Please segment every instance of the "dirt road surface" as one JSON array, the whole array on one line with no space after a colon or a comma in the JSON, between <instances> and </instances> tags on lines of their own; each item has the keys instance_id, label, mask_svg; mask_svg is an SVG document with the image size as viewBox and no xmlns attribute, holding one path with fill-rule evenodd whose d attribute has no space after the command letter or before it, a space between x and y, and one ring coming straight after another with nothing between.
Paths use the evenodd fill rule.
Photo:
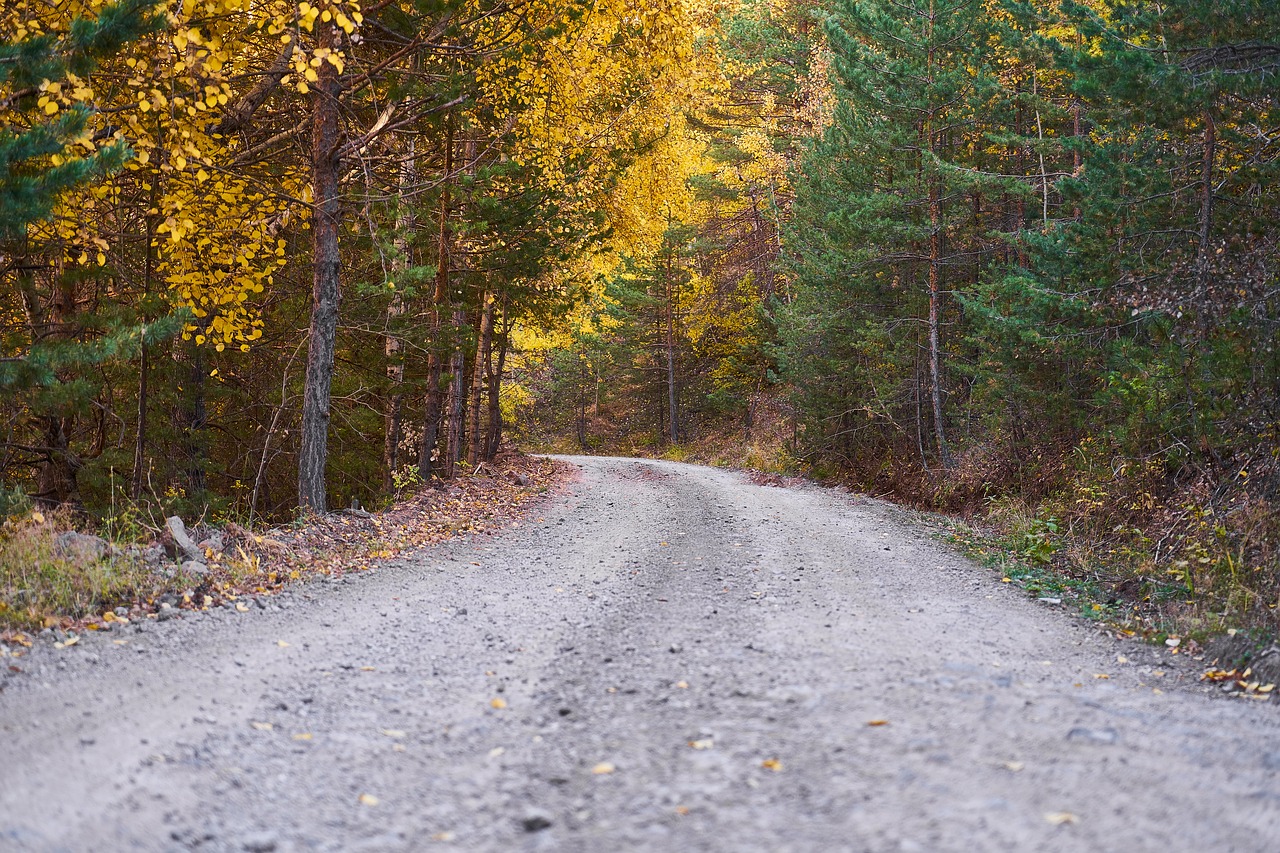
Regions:
<instances>
[{"instance_id":1,"label":"dirt road surface","mask_svg":"<svg viewBox=\"0 0 1280 853\"><path fill-rule=\"evenodd\" d=\"M1108 638L1094 626L1024 597L880 503L813 486L784 489L754 485L740 474L666 462L574 457L582 478L511 530L422 550L345 581L305 583L257 608L127 627L58 651L41 642L0 694L0 850L390 851L446 850L683 851L1280 851L1280 711L1270 703L1210 699L1181 689L1167 651Z\"/></svg>"}]
</instances>

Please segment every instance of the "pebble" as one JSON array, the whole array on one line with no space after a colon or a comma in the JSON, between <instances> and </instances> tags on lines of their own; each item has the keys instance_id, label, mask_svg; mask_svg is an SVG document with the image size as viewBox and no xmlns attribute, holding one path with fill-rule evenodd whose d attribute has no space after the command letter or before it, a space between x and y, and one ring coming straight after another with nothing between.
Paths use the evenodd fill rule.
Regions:
<instances>
[{"instance_id":1,"label":"pebble","mask_svg":"<svg viewBox=\"0 0 1280 853\"><path fill-rule=\"evenodd\" d=\"M265 832L254 833L245 837L242 843L242 848L249 853L273 853L277 848L278 843L276 837L273 833L264 831Z\"/></svg>"},{"instance_id":2,"label":"pebble","mask_svg":"<svg viewBox=\"0 0 1280 853\"><path fill-rule=\"evenodd\" d=\"M1104 745L1112 745L1119 741L1119 732L1112 728L1102 728L1098 729L1083 727L1074 727L1067 734L1067 741L1083 742Z\"/></svg>"},{"instance_id":3,"label":"pebble","mask_svg":"<svg viewBox=\"0 0 1280 853\"><path fill-rule=\"evenodd\" d=\"M524 830L531 833L547 829L553 825L553 821L550 814L540 809L528 809L521 820L521 825Z\"/></svg>"}]
</instances>

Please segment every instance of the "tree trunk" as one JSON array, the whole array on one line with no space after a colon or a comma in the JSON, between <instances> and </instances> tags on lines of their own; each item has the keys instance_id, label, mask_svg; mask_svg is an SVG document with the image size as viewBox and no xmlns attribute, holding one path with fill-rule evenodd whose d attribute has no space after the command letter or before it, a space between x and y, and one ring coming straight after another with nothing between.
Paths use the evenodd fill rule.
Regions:
<instances>
[{"instance_id":1,"label":"tree trunk","mask_svg":"<svg viewBox=\"0 0 1280 853\"><path fill-rule=\"evenodd\" d=\"M481 430L481 415L484 404L482 396L486 378L492 386L492 376L486 376L490 368L490 357L493 333L494 311L493 298L486 293L481 296L482 303L470 398L470 420L468 426L468 463L474 467L481 462L484 445L484 434Z\"/></svg>"},{"instance_id":2,"label":"tree trunk","mask_svg":"<svg viewBox=\"0 0 1280 853\"><path fill-rule=\"evenodd\" d=\"M929 199L929 213L931 226L929 280L929 358L931 393L936 439L940 460L944 468L953 468L953 461L945 435L940 368L940 270L942 259L941 189L936 178L930 182Z\"/></svg>"},{"instance_id":3,"label":"tree trunk","mask_svg":"<svg viewBox=\"0 0 1280 853\"><path fill-rule=\"evenodd\" d=\"M503 315L503 331L498 337L496 365L490 372L491 379L488 390L488 399L489 411L485 452L485 460L492 460L496 457L501 442L503 428L500 397L502 380L505 368L505 362L509 346L510 327L507 323L504 310Z\"/></svg>"},{"instance_id":4,"label":"tree trunk","mask_svg":"<svg viewBox=\"0 0 1280 853\"><path fill-rule=\"evenodd\" d=\"M665 339L667 386L667 402L669 422L669 436L672 444L679 444L679 432L675 362L674 297L672 282L672 258L669 251L666 259L665 280L666 299L665 304Z\"/></svg>"},{"instance_id":5,"label":"tree trunk","mask_svg":"<svg viewBox=\"0 0 1280 853\"><path fill-rule=\"evenodd\" d=\"M69 435L74 428L74 416L60 414L55 409L40 417L44 444L42 451L44 457L39 468L36 491L32 496L42 505L49 507L64 505L79 506L77 475L83 463L71 452ZM26 307L33 340L39 340L42 335L48 340L65 339L70 336L77 308L75 285L61 270L56 268L47 312L41 312L33 279L25 279L24 286Z\"/></svg>"},{"instance_id":6,"label":"tree trunk","mask_svg":"<svg viewBox=\"0 0 1280 853\"><path fill-rule=\"evenodd\" d=\"M41 504L48 507L79 505L77 475L81 464L70 450L68 434L74 422L71 417L47 416L44 420L44 444L45 460L40 468L36 491L33 497Z\"/></svg>"},{"instance_id":7,"label":"tree trunk","mask_svg":"<svg viewBox=\"0 0 1280 853\"><path fill-rule=\"evenodd\" d=\"M320 62L312 100L313 254L313 290L307 367L305 379L298 482L298 502L300 507L322 514L327 510L325 472L340 293L338 152L340 82L337 69L331 62ZM336 51L339 45L338 29L331 22L319 25L318 47Z\"/></svg>"},{"instance_id":8,"label":"tree trunk","mask_svg":"<svg viewBox=\"0 0 1280 853\"><path fill-rule=\"evenodd\" d=\"M1198 285L1202 290L1207 284L1210 263L1212 255L1211 241L1214 206L1214 190L1213 185L1214 165L1216 157L1216 125L1211 111L1207 106L1203 113L1204 130L1203 139L1201 205L1199 220L1199 238L1197 263Z\"/></svg>"},{"instance_id":9,"label":"tree trunk","mask_svg":"<svg viewBox=\"0 0 1280 853\"><path fill-rule=\"evenodd\" d=\"M205 453L203 432L207 422L205 392L207 377L202 349L193 342L189 345L187 355L189 366L185 395L179 414L183 429L183 450L185 457L185 487L188 497L194 499L206 492Z\"/></svg>"},{"instance_id":10,"label":"tree trunk","mask_svg":"<svg viewBox=\"0 0 1280 853\"><path fill-rule=\"evenodd\" d=\"M403 346L395 327L397 318L403 314L405 309L401 288L404 282L393 282L397 288L392 294L387 310L387 331L384 348L387 361L386 371L388 380L389 392L384 419L384 490L389 491L393 489L399 462L399 454L402 437L402 418L404 398L403 388L405 364L402 352ZM413 265L408 236L414 224L412 209L406 197L407 188L412 185L415 177L415 143L410 139L406 159L401 169L399 203L394 241L395 257L393 261L393 271L402 274Z\"/></svg>"},{"instance_id":11,"label":"tree trunk","mask_svg":"<svg viewBox=\"0 0 1280 853\"><path fill-rule=\"evenodd\" d=\"M440 350L440 336L442 328L442 308L448 295L451 261L451 234L450 223L451 187L454 165L454 142L453 125L450 119L446 128L444 178L441 193L438 228L437 270L430 314L430 335L427 366L427 382L422 440L419 451L418 473L424 482L429 480L435 471L435 455L440 431L443 389L441 388L443 360Z\"/></svg>"},{"instance_id":12,"label":"tree trunk","mask_svg":"<svg viewBox=\"0 0 1280 853\"><path fill-rule=\"evenodd\" d=\"M457 463L461 460L466 396L465 367L466 367L465 352L462 346L463 330L466 324L466 311L458 306L453 312L452 319L455 347L450 360L450 375L447 412L446 456L443 475L448 480L455 476Z\"/></svg>"},{"instance_id":13,"label":"tree trunk","mask_svg":"<svg viewBox=\"0 0 1280 853\"><path fill-rule=\"evenodd\" d=\"M576 437L580 447L584 451L588 450L587 429L587 363L585 357L579 354L578 361L579 372L577 384L578 396L575 406L575 425Z\"/></svg>"},{"instance_id":14,"label":"tree trunk","mask_svg":"<svg viewBox=\"0 0 1280 853\"><path fill-rule=\"evenodd\" d=\"M142 497L145 484L147 419L149 361L149 349L144 338L140 343L137 412L137 429L134 450L133 467L130 488L130 496L135 502Z\"/></svg>"}]
</instances>

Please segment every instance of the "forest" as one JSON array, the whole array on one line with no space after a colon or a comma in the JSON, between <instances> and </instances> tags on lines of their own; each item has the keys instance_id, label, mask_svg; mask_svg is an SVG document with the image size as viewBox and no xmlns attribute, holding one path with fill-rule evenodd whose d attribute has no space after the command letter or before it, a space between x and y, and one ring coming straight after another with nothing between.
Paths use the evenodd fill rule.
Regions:
<instances>
[{"instance_id":1,"label":"forest","mask_svg":"<svg viewBox=\"0 0 1280 853\"><path fill-rule=\"evenodd\" d=\"M653 0L185 0L4 0L0 5L0 517L65 507L100 525L129 507L249 525L360 504L376 507L417 488L464 477L509 447L724 462L845 483L863 492L992 524L1025 560L1101 586L1128 618L1181 613L1203 627L1280 625L1280 270L1280 5L1270 0Z\"/></svg>"}]
</instances>

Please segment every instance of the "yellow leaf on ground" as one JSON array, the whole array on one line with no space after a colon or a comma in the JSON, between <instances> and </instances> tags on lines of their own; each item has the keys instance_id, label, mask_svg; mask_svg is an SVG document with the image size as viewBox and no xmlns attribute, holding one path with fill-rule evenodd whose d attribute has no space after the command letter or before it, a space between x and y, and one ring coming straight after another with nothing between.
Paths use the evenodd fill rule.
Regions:
<instances>
[{"instance_id":1,"label":"yellow leaf on ground","mask_svg":"<svg viewBox=\"0 0 1280 853\"><path fill-rule=\"evenodd\" d=\"M501 710L506 708L507 704L506 700L500 697L496 697L491 700L490 704L492 708Z\"/></svg>"},{"instance_id":2,"label":"yellow leaf on ground","mask_svg":"<svg viewBox=\"0 0 1280 853\"><path fill-rule=\"evenodd\" d=\"M261 722L254 721L251 724L254 729L262 731L272 731L274 727L272 723L268 722Z\"/></svg>"},{"instance_id":3,"label":"yellow leaf on ground","mask_svg":"<svg viewBox=\"0 0 1280 853\"><path fill-rule=\"evenodd\" d=\"M359 803L366 806L377 806L379 802L378 798L369 794L361 794L359 797Z\"/></svg>"},{"instance_id":4,"label":"yellow leaf on ground","mask_svg":"<svg viewBox=\"0 0 1280 853\"><path fill-rule=\"evenodd\" d=\"M1010 761L1003 764L1004 768L1012 772L1018 772L1025 768L1024 762Z\"/></svg>"},{"instance_id":5,"label":"yellow leaf on ground","mask_svg":"<svg viewBox=\"0 0 1280 853\"><path fill-rule=\"evenodd\" d=\"M875 719L867 721L867 725L875 727L888 725L889 721L886 719Z\"/></svg>"},{"instance_id":6,"label":"yellow leaf on ground","mask_svg":"<svg viewBox=\"0 0 1280 853\"><path fill-rule=\"evenodd\" d=\"M1051 824L1057 826L1067 824L1074 824L1078 822L1077 816L1068 812L1054 812L1045 814L1045 819Z\"/></svg>"},{"instance_id":7,"label":"yellow leaf on ground","mask_svg":"<svg viewBox=\"0 0 1280 853\"><path fill-rule=\"evenodd\" d=\"M282 648L286 648L290 646L290 644L283 640L277 640L276 645Z\"/></svg>"},{"instance_id":8,"label":"yellow leaf on ground","mask_svg":"<svg viewBox=\"0 0 1280 853\"><path fill-rule=\"evenodd\" d=\"M310 741L314 738L311 733L295 733L292 737L293 740L298 741Z\"/></svg>"},{"instance_id":9,"label":"yellow leaf on ground","mask_svg":"<svg viewBox=\"0 0 1280 853\"><path fill-rule=\"evenodd\" d=\"M616 769L615 765L609 762L601 762L594 766L591 772L595 775L606 775L614 773Z\"/></svg>"},{"instance_id":10,"label":"yellow leaf on ground","mask_svg":"<svg viewBox=\"0 0 1280 853\"><path fill-rule=\"evenodd\" d=\"M770 758L763 761L761 765L762 768L775 772L780 772L783 768L781 761L775 758Z\"/></svg>"},{"instance_id":11,"label":"yellow leaf on ground","mask_svg":"<svg viewBox=\"0 0 1280 853\"><path fill-rule=\"evenodd\" d=\"M402 730L390 729L380 729L381 734L391 738L397 739L405 737L406 733Z\"/></svg>"},{"instance_id":12,"label":"yellow leaf on ground","mask_svg":"<svg viewBox=\"0 0 1280 853\"><path fill-rule=\"evenodd\" d=\"M687 743L690 747L696 750L703 750L712 749L714 746L714 741L710 737L705 739L692 740Z\"/></svg>"},{"instance_id":13,"label":"yellow leaf on ground","mask_svg":"<svg viewBox=\"0 0 1280 853\"><path fill-rule=\"evenodd\" d=\"M250 608L242 602L237 602L235 606L236 611L241 612L247 612Z\"/></svg>"}]
</instances>

